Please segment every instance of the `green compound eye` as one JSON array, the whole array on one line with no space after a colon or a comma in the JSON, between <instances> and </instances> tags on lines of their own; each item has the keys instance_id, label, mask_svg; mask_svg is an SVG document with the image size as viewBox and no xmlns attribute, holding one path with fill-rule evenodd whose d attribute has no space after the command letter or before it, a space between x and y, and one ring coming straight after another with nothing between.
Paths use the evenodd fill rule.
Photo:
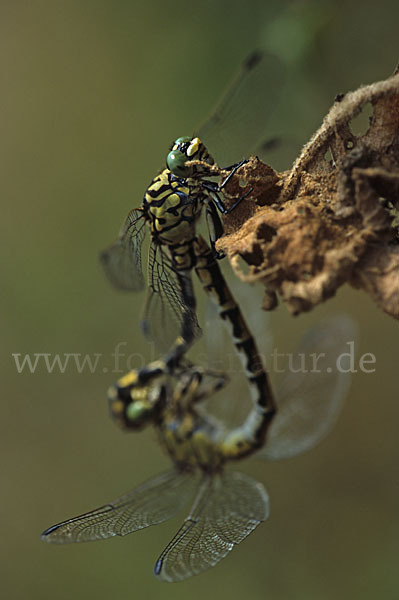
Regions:
<instances>
[{"instance_id":1,"label":"green compound eye","mask_svg":"<svg viewBox=\"0 0 399 600\"><path fill-rule=\"evenodd\" d=\"M184 153L179 150L172 150L167 156L166 163L168 168L174 175L179 176L185 176L189 175L190 171L185 165L186 161L187 161L187 157Z\"/></svg>"},{"instance_id":2,"label":"green compound eye","mask_svg":"<svg viewBox=\"0 0 399 600\"><path fill-rule=\"evenodd\" d=\"M182 143L189 142L191 141L191 137L185 136L183 137L177 138L174 143L176 145L178 145Z\"/></svg>"},{"instance_id":3,"label":"green compound eye","mask_svg":"<svg viewBox=\"0 0 399 600\"><path fill-rule=\"evenodd\" d=\"M147 417L149 413L148 408L146 404L140 401L136 401L128 405L126 409L126 417L131 423L135 423L143 421Z\"/></svg>"}]
</instances>

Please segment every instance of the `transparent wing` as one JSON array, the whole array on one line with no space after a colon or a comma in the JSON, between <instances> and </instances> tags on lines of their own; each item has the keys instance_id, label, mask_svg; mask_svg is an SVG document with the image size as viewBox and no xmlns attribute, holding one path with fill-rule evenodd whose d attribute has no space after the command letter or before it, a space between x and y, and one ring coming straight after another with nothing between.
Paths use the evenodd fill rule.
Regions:
<instances>
[{"instance_id":1,"label":"transparent wing","mask_svg":"<svg viewBox=\"0 0 399 600\"><path fill-rule=\"evenodd\" d=\"M133 209L129 213L122 227L117 240L108 248L100 254L100 261L110 282L116 287L124 290L133 291L140 291L144 286L144 281L141 262L141 249L142 243L145 233L145 219L142 209Z\"/></svg>"},{"instance_id":2,"label":"transparent wing","mask_svg":"<svg viewBox=\"0 0 399 600\"><path fill-rule=\"evenodd\" d=\"M269 505L268 496L262 485L246 475L236 472L230 472L216 477L205 476L201 482L192 510L177 534L162 553L155 566L155 574L165 581L179 581L202 572L218 563L222 559L238 544L250 534L262 521L266 520L269 514Z\"/></svg>"},{"instance_id":3,"label":"transparent wing","mask_svg":"<svg viewBox=\"0 0 399 600\"><path fill-rule=\"evenodd\" d=\"M353 321L349 317L341 316L324 321L307 333L301 342L292 363L289 367L277 392L277 413L269 429L265 446L256 456L274 460L291 457L311 448L324 438L334 425L340 412L345 397L349 389L351 376L348 355L351 348L349 344L355 340L355 329ZM319 356L316 363L313 355Z\"/></svg>"},{"instance_id":4,"label":"transparent wing","mask_svg":"<svg viewBox=\"0 0 399 600\"><path fill-rule=\"evenodd\" d=\"M45 542L62 544L66 543L90 541L108 538L117 535L123 536L140 529L159 523L171 518L186 504L194 490L197 479L193 474L174 470L151 479L139 487L106 505L51 527L42 533L41 538Z\"/></svg>"},{"instance_id":5,"label":"transparent wing","mask_svg":"<svg viewBox=\"0 0 399 600\"><path fill-rule=\"evenodd\" d=\"M227 166L238 161L254 152L259 142L263 142L268 137L267 126L271 119L282 89L284 78L284 71L282 63L275 57L265 52L257 51L246 58L236 76L217 105L214 111L204 124L198 128L197 133L207 146L210 152L220 166Z\"/></svg>"},{"instance_id":6,"label":"transparent wing","mask_svg":"<svg viewBox=\"0 0 399 600\"><path fill-rule=\"evenodd\" d=\"M201 333L195 310L195 298L190 271L184 272L175 271L166 253L161 246L152 243L149 250L148 271L148 291L141 324L142 329L146 337L162 352L167 352L178 336L182 336L189 346Z\"/></svg>"}]
</instances>

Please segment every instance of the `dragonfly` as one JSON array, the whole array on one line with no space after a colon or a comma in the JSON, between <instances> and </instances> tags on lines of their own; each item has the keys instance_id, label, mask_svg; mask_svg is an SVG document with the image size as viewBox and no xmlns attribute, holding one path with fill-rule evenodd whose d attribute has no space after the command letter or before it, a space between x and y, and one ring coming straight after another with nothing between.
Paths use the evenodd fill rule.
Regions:
<instances>
[{"instance_id":1,"label":"dragonfly","mask_svg":"<svg viewBox=\"0 0 399 600\"><path fill-rule=\"evenodd\" d=\"M191 507L182 525L155 562L154 573L161 581L176 582L198 574L214 566L269 517L269 496L263 485L244 473L226 468L229 462L238 461L253 454L272 460L292 457L313 447L329 432L335 422L348 389L349 373L337 368L336 358L345 350L347 340L353 336L352 322L344 317L337 317L308 332L303 340L290 370L286 372L277 394L278 411L270 426L265 442L259 453L258 432L265 418L263 407L255 403L242 424L230 430L203 409L202 403L226 385L228 380L227 375L194 365L185 358L173 373L162 372L145 383L121 379L113 388L109 398L111 414L123 429L139 431L150 425L156 429L160 443L173 463L172 469L155 477L120 497L94 510L62 522L45 530L41 537L43 541L60 544L89 541L125 535L172 518L191 501ZM310 372L303 369L301 355L310 353L327 356L328 364L317 362L317 369Z\"/></svg>"},{"instance_id":2,"label":"dragonfly","mask_svg":"<svg viewBox=\"0 0 399 600\"><path fill-rule=\"evenodd\" d=\"M227 206L223 194L225 187L247 161L244 159L220 170L208 148L220 152L219 163L222 157L229 158L237 146L231 139L241 140L242 145L236 156L242 156L248 147L248 139L253 144L256 134L263 130L269 118L269 110L279 89L277 68L273 57L261 52L254 52L243 64L238 74L210 118L194 136L176 138L166 158L166 167L153 179L145 192L141 207L130 210L115 243L101 253L100 259L109 280L117 288L129 291L138 291L146 287L142 271L142 245L145 233L149 228L151 238L148 259L148 285L141 326L144 333L163 353L168 351L166 365L171 368L202 333L196 315L196 301L193 289L192 272L196 262L194 246L197 235L197 224L203 208L205 207L211 246L217 259L223 257L215 251L215 243L224 230L219 214L226 215L251 193L251 187ZM220 184L208 177L227 172ZM274 83L268 88L271 77ZM233 134L226 137L226 130ZM267 95L260 92L267 89Z\"/></svg>"}]
</instances>

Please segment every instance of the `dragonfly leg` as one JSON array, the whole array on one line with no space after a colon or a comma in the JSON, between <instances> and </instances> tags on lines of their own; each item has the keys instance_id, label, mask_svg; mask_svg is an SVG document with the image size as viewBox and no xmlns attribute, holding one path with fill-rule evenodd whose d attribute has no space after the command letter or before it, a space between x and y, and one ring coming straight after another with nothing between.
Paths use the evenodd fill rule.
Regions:
<instances>
[{"instance_id":1,"label":"dragonfly leg","mask_svg":"<svg viewBox=\"0 0 399 600\"><path fill-rule=\"evenodd\" d=\"M181 407L181 402L184 398L184 407L187 408L210 397L225 386L228 381L228 377L224 372L207 369L195 365L184 369L181 375L177 374L178 380L174 392L174 400Z\"/></svg>"},{"instance_id":2,"label":"dragonfly leg","mask_svg":"<svg viewBox=\"0 0 399 600\"><path fill-rule=\"evenodd\" d=\"M253 189L253 187L251 186L248 191L237 199L233 204L233 205L228 208L224 214L228 214L232 212L238 205L242 200L246 198L252 193Z\"/></svg>"},{"instance_id":3,"label":"dragonfly leg","mask_svg":"<svg viewBox=\"0 0 399 600\"><path fill-rule=\"evenodd\" d=\"M221 389L228 383L228 377L225 373L211 369L205 369L201 367L194 367L197 380L197 385L195 391L195 395L193 398L193 402L198 402L208 398Z\"/></svg>"},{"instance_id":4,"label":"dragonfly leg","mask_svg":"<svg viewBox=\"0 0 399 600\"><path fill-rule=\"evenodd\" d=\"M248 161L247 159L244 159L239 162L229 167L227 167L221 170L227 171L231 171L229 173L222 182L218 186L218 191L221 191L236 173L240 167L249 162Z\"/></svg>"},{"instance_id":5,"label":"dragonfly leg","mask_svg":"<svg viewBox=\"0 0 399 600\"><path fill-rule=\"evenodd\" d=\"M233 211L243 199L247 198L252 192L254 188L250 187L246 193L236 199L232 206L226 207L225 203L221 198L218 192L220 191L218 186L212 182L203 182L203 186L207 191L209 195L215 204L217 208L222 214L226 215Z\"/></svg>"}]
</instances>

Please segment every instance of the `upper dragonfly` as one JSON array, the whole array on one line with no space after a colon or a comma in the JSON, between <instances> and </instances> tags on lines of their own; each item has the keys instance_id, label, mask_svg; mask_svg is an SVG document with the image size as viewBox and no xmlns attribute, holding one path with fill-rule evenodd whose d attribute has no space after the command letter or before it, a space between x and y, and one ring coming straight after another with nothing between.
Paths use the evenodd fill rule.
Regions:
<instances>
[{"instance_id":1,"label":"upper dragonfly","mask_svg":"<svg viewBox=\"0 0 399 600\"><path fill-rule=\"evenodd\" d=\"M244 198L249 194L250 190L227 207L223 197L223 190L228 181L246 161L241 161L223 169L228 174L219 184L206 178L221 172L201 139L209 140L208 144L215 152L219 144L228 146L228 152L235 151L236 145L226 138L226 130L230 130L230 138L242 139L242 147L239 156L243 156L248 147L247 140L251 137L252 147L256 135L261 132L269 116L268 107L279 88L275 61L268 55L256 51L247 59L211 117L195 136L178 138L172 146L166 160L166 168L154 178L145 192L142 206L130 211L117 240L101 254L101 261L112 284L121 289L135 291L141 290L144 286L141 262L141 248L147 224L151 235L148 264L148 290L142 322L142 328L147 337L163 352L170 350L171 363L177 361L200 334L200 329L196 316L196 305L191 275L196 262L193 246L196 236L196 224L205 205L212 248L224 230L218 213L227 214ZM268 89L267 106L260 86ZM225 149L220 151L220 158L228 155ZM275 85L266 86L272 77ZM245 115L250 115L250 119L245 120Z\"/></svg>"},{"instance_id":2,"label":"upper dragonfly","mask_svg":"<svg viewBox=\"0 0 399 600\"><path fill-rule=\"evenodd\" d=\"M241 426L228 430L200 407L200 403L226 384L226 376L183 361L172 374L163 373L144 384L136 379L123 377L112 389L110 396L111 414L123 428L136 431L151 424L156 428L161 443L173 462L173 470L156 477L106 505L48 528L42 535L42 541L61 544L96 540L129 533L171 519L193 497L192 507L183 524L155 563L155 574L162 580L171 582L182 580L214 566L269 516L269 496L262 484L239 472L225 470L225 463L242 459L259 449L259 430L265 425L265 414L259 404L255 404ZM334 360L345 350L347 340L353 339L352 323L346 318L335 318L307 334L291 367L277 393L277 414L270 426L265 444L259 455L270 460L290 457L305 451L319 442L333 426L347 391L349 377ZM318 357L316 370L304 371L301 354ZM323 356L328 362L319 362Z\"/></svg>"}]
</instances>

